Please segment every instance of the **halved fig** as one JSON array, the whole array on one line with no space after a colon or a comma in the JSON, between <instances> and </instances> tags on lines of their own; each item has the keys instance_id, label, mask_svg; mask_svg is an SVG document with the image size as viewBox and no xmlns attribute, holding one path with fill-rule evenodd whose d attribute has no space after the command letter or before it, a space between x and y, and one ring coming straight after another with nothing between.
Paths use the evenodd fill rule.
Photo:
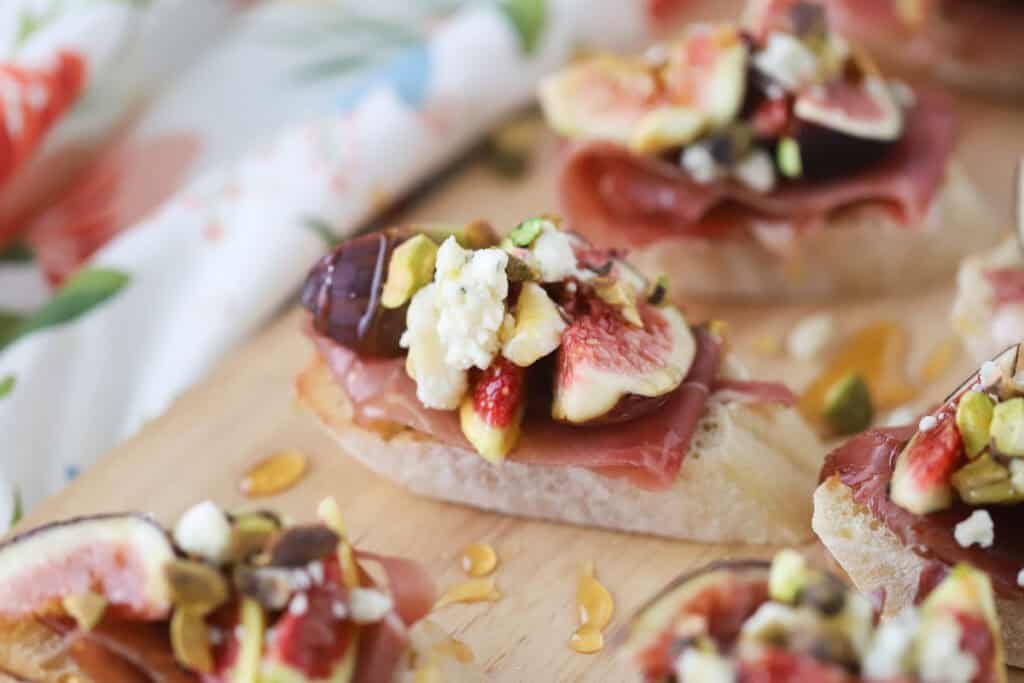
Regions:
<instances>
[{"instance_id":1,"label":"halved fig","mask_svg":"<svg viewBox=\"0 0 1024 683\"><path fill-rule=\"evenodd\" d=\"M832 128L801 120L793 121L789 136L797 143L801 160L802 179L809 182L822 182L851 175L879 163L893 148L893 141L856 138Z\"/></svg>"},{"instance_id":2,"label":"halved fig","mask_svg":"<svg viewBox=\"0 0 1024 683\"><path fill-rule=\"evenodd\" d=\"M13 538L0 546L0 615L11 616L60 612L63 598L94 593L106 599L110 609L121 616L149 620L163 619L169 615L172 606L170 587L164 577L164 566L175 559L175 551L167 534L154 520L136 513L83 517L41 527Z\"/></svg>"},{"instance_id":3,"label":"halved fig","mask_svg":"<svg viewBox=\"0 0 1024 683\"><path fill-rule=\"evenodd\" d=\"M303 306L313 314L312 324L315 331L362 355L388 357L394 357L403 353L398 342L405 327L406 306L387 308L382 305L382 292L392 253L396 247L412 235L411 229L391 228L358 237L345 242L321 259L311 271L303 287L301 299Z\"/></svg>"},{"instance_id":4,"label":"halved fig","mask_svg":"<svg viewBox=\"0 0 1024 683\"><path fill-rule=\"evenodd\" d=\"M922 515L948 508L953 502L952 475L966 460L963 444L952 409L944 409L936 416L937 424L927 431L918 431L898 457L891 482L891 499L898 505L915 514Z\"/></svg>"},{"instance_id":5,"label":"halved fig","mask_svg":"<svg viewBox=\"0 0 1024 683\"><path fill-rule=\"evenodd\" d=\"M857 139L891 142L900 138L904 128L904 110L884 80L876 75L870 73L856 83L846 79L837 79L818 88L812 88L800 94L795 100L794 113L796 118Z\"/></svg>"},{"instance_id":6,"label":"halved fig","mask_svg":"<svg viewBox=\"0 0 1024 683\"><path fill-rule=\"evenodd\" d=\"M668 99L674 103L683 103L704 115L712 127L719 127L732 121L739 111L745 97L748 57L748 47L736 27L726 24L697 24L688 31L683 41L670 47L668 58L662 73Z\"/></svg>"},{"instance_id":7,"label":"halved fig","mask_svg":"<svg viewBox=\"0 0 1024 683\"><path fill-rule=\"evenodd\" d=\"M576 425L616 423L634 419L659 408L680 385L688 373L696 353L695 339L681 311L670 305L656 307L644 301L638 302L637 311L643 326L632 325L619 311L591 294L573 309L575 318L563 334L561 347L558 352L552 411L554 419Z\"/></svg>"},{"instance_id":8,"label":"halved fig","mask_svg":"<svg viewBox=\"0 0 1024 683\"><path fill-rule=\"evenodd\" d=\"M549 125L562 136L575 139L604 139L628 145L639 122L656 105L657 84L649 66L643 63L609 56L600 56L570 67L543 80L539 88L539 100Z\"/></svg>"},{"instance_id":9,"label":"halved fig","mask_svg":"<svg viewBox=\"0 0 1024 683\"><path fill-rule=\"evenodd\" d=\"M526 377L527 369L499 356L481 375L460 406L460 422L463 433L481 456L490 462L497 464L503 461L505 457L516 445L520 437L526 402Z\"/></svg>"}]
</instances>

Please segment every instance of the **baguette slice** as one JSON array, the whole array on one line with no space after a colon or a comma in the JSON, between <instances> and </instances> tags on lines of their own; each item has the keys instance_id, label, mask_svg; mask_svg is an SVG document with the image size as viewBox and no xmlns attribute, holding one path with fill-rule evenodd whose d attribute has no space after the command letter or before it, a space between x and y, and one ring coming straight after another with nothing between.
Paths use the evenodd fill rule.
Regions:
<instances>
[{"instance_id":1,"label":"baguette slice","mask_svg":"<svg viewBox=\"0 0 1024 683\"><path fill-rule=\"evenodd\" d=\"M0 618L0 683L18 683L24 681L39 683L65 683L70 680L79 683L109 683L93 678L80 669L71 655L64 638L32 620L11 621ZM434 622L424 619L413 626L409 633L410 647L402 658L399 668L391 683L412 683L416 678L418 663L432 659L441 675L441 680L463 683L482 683L485 679L479 667L470 662L462 662L452 657L431 657L435 647L449 640L449 634Z\"/></svg>"},{"instance_id":2,"label":"baguette slice","mask_svg":"<svg viewBox=\"0 0 1024 683\"><path fill-rule=\"evenodd\" d=\"M887 211L870 205L854 207L835 214L822 229L794 237L791 243L770 246L752 237L681 238L666 240L630 251L630 260L644 273L671 273L674 293L679 299L696 298L714 300L817 300L836 297L850 297L914 288L937 282L954 272L963 256L994 246L1006 232L1000 222L993 219L961 166L953 161L949 166L945 183L934 199L925 223L913 229L894 221Z\"/></svg>"},{"instance_id":3,"label":"baguette slice","mask_svg":"<svg viewBox=\"0 0 1024 683\"><path fill-rule=\"evenodd\" d=\"M295 380L299 397L346 453L377 473L421 495L513 515L697 541L793 544L810 538L811 495L824 452L816 436L794 409L768 404L752 404L711 397L673 489L663 491L644 491L628 481L608 478L583 467L526 465L510 460L496 467L469 449L451 447L411 430L389 433L370 431L352 423L350 401L319 357Z\"/></svg>"},{"instance_id":4,"label":"baguette slice","mask_svg":"<svg viewBox=\"0 0 1024 683\"><path fill-rule=\"evenodd\" d=\"M814 495L814 510L812 524L816 534L861 592L869 593L883 588L885 592L885 613L891 616L912 603L917 590L918 581L926 561L904 545L893 532L873 517L868 509L853 500L852 491L836 476L832 476L818 487ZM1003 632L1008 664L1015 666L1024 666L1024 602L1002 599L997 597L996 601Z\"/></svg>"}]
</instances>

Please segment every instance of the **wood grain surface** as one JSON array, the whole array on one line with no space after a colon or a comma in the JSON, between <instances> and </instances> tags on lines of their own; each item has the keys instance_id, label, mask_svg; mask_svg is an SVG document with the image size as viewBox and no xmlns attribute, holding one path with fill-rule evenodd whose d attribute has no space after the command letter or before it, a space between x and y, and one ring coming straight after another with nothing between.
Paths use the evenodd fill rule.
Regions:
<instances>
[{"instance_id":1,"label":"wood grain surface","mask_svg":"<svg viewBox=\"0 0 1024 683\"><path fill-rule=\"evenodd\" d=\"M147 510L168 523L192 503L208 497L229 508L272 504L298 519L312 519L318 500L332 494L342 503L358 544L368 549L413 557L425 564L442 588L464 577L458 565L459 549L473 541L488 541L498 550L501 562L495 577L505 597L497 603L447 607L434 615L466 642L494 682L633 681L610 651L588 656L572 652L567 644L574 627L574 575L581 562L594 560L598 575L617 599L610 633L623 624L628 614L674 575L720 557L770 556L771 548L695 545L510 518L415 498L346 458L296 405L291 388L294 375L309 360L312 350L299 331L300 313L292 310L234 354L204 381L183 396L170 411L88 470L69 488L33 511L21 527L82 513L129 509ZM883 300L816 306L755 307L716 309L715 315L730 321L738 348L758 375L802 387L820 365L760 356L750 349L751 340L764 333L781 335L809 311L833 310L840 338L861 325L881 320L900 320L913 335L907 375L915 378L925 354L951 335L947 320L952 294L952 285ZM458 221L486 216L505 228L527 215L557 209L553 188L557 143L547 137L539 143L534 170L525 181L502 181L484 164L474 164L415 208L413 218ZM1010 167L1024 149L1024 113L991 104L964 102L968 125L961 147L971 173L1009 225ZM246 500L237 489L243 472L252 463L281 448L297 448L309 455L313 466L305 479L286 493L260 501ZM970 370L971 363L961 356L941 380L923 389L915 407L928 406ZM693 318L707 315L709 310L687 307ZM807 548L825 562L823 550L812 544Z\"/></svg>"}]
</instances>

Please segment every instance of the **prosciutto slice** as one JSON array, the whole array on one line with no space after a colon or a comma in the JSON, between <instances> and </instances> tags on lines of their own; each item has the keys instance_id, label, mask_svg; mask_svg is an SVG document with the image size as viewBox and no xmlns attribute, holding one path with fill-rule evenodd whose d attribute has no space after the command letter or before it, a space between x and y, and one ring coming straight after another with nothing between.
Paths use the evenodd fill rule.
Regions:
<instances>
[{"instance_id":1,"label":"prosciutto slice","mask_svg":"<svg viewBox=\"0 0 1024 683\"><path fill-rule=\"evenodd\" d=\"M674 237L736 237L760 226L808 228L821 225L837 211L868 202L886 207L899 221L910 226L924 218L944 178L957 127L957 119L947 100L939 94L918 91L916 105L907 113L906 133L879 164L854 175L824 182L791 184L763 195L729 181L700 184L677 165L663 159L640 156L623 147L607 142L588 143L570 150L560 178L563 206L572 226L596 242L616 248L639 247Z\"/></svg>"},{"instance_id":2,"label":"prosciutto slice","mask_svg":"<svg viewBox=\"0 0 1024 683\"><path fill-rule=\"evenodd\" d=\"M915 432L915 426L868 431L855 437L827 457L821 476L823 481L835 475L852 490L854 500L867 508L875 518L886 525L906 546L923 557L950 566L960 562L967 562L990 574L996 594L1017 599L1024 598L1024 589L1017 584L1017 575L1024 563L1024 537L1018 532L1024 524L1024 506L986 506L994 522L995 544L988 548L973 546L963 549L954 537L954 527L969 516L974 509L958 502L948 509L922 516L912 514L894 503L888 495L888 485L891 480L897 457Z\"/></svg>"},{"instance_id":3,"label":"prosciutto slice","mask_svg":"<svg viewBox=\"0 0 1024 683\"><path fill-rule=\"evenodd\" d=\"M661 409L630 422L608 426L575 427L555 422L540 409L529 413L520 443L509 457L515 461L547 466L568 465L585 467L610 476L624 476L643 488L664 489L673 486L719 369L721 354L720 344L703 328L695 328L697 352L688 376ZM355 418L361 425L370 426L386 421L417 430L452 446L472 448L462 434L456 413L426 409L416 398L414 382L406 375L403 360L366 360L320 336L314 336L315 344L355 406Z\"/></svg>"}]
</instances>

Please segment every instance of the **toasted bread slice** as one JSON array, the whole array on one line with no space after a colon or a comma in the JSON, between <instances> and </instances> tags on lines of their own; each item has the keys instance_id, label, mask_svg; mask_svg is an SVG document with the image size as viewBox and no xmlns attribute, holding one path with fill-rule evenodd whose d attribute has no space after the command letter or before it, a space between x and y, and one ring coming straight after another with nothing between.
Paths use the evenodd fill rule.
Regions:
<instances>
[{"instance_id":1,"label":"toasted bread slice","mask_svg":"<svg viewBox=\"0 0 1024 683\"><path fill-rule=\"evenodd\" d=\"M396 434L370 431L353 424L349 399L319 358L297 378L297 394L346 453L374 471L420 495L514 515L705 542L797 543L810 538L811 495L824 452L818 439L795 410L774 404L754 404L711 397L675 484L669 491L647 491L623 479L612 479L582 467L528 465L509 460L498 466L488 463L472 450L445 445L424 434L405 429Z\"/></svg>"},{"instance_id":2,"label":"toasted bread slice","mask_svg":"<svg viewBox=\"0 0 1024 683\"><path fill-rule=\"evenodd\" d=\"M873 517L868 509L854 501L851 490L841 482L838 476L832 476L820 485L814 495L813 529L822 542L860 590L867 593L881 589L885 591L885 613L891 615L912 604L917 591L919 578L926 561L903 544L892 531ZM996 602L1002 627L1008 663L1014 666L1024 666L1024 602L996 598Z\"/></svg>"}]
</instances>

